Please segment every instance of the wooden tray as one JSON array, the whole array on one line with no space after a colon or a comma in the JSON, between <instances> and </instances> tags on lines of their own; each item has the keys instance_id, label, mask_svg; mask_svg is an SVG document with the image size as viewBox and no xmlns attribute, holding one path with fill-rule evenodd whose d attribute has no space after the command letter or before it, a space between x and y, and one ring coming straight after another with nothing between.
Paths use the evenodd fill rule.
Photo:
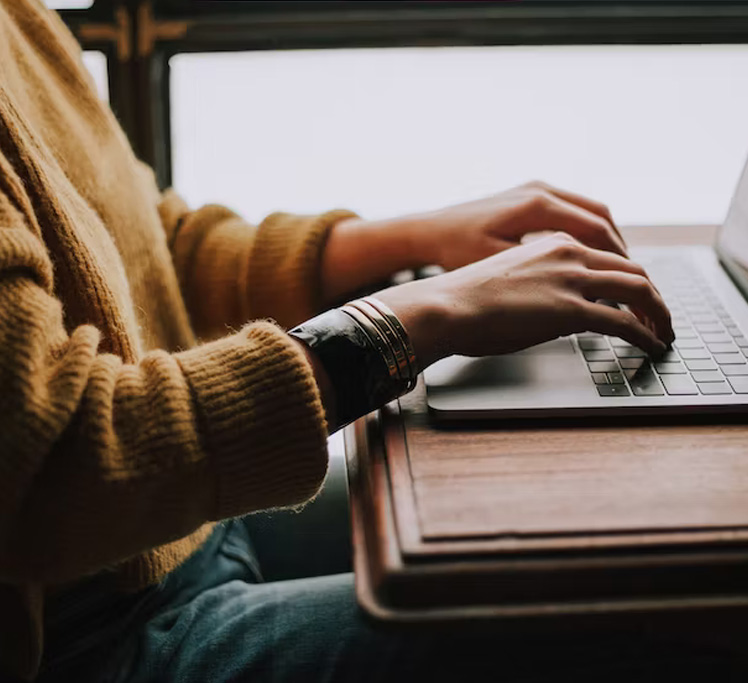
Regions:
<instances>
[{"instance_id":1,"label":"wooden tray","mask_svg":"<svg viewBox=\"0 0 748 683\"><path fill-rule=\"evenodd\" d=\"M468 621L487 618L504 623L551 621L555 618L593 624L601 619L733 610L748 607L748 427L738 423L526 423L438 427L428 418L422 384L411 395L350 426L345 433L352 513L357 599L371 617L393 623Z\"/></svg>"}]
</instances>

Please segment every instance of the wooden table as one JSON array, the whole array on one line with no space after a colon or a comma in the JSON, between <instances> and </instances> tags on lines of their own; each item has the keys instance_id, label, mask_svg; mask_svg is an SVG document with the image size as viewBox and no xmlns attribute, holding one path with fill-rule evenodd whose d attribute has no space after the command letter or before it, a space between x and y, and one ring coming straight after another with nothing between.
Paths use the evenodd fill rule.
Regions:
<instances>
[{"instance_id":1,"label":"wooden table","mask_svg":"<svg viewBox=\"0 0 748 683\"><path fill-rule=\"evenodd\" d=\"M732 615L748 606L748 428L738 420L682 421L553 422L436 426L428 416L422 383L413 393L347 428L345 436L352 509L354 560L358 601L372 617L391 623L449 623L490 619L499 624L594 624L625 618L679 618L684 614ZM712 243L714 227L630 228L625 231L629 244ZM553 532L544 529L552 519Z\"/></svg>"}]
</instances>

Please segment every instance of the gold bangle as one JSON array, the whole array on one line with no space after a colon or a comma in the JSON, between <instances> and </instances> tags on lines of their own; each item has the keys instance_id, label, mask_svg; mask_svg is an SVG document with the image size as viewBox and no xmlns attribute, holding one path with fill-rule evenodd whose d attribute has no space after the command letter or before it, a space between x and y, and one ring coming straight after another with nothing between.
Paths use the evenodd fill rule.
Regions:
<instances>
[{"instance_id":1,"label":"gold bangle","mask_svg":"<svg viewBox=\"0 0 748 683\"><path fill-rule=\"evenodd\" d=\"M373 344L384 360L387 366L390 377L394 379L400 380L400 374L394 354L389 344L377 327L369 318L358 309L349 305L344 305L339 309L354 319L365 331L370 338Z\"/></svg>"},{"instance_id":2,"label":"gold bangle","mask_svg":"<svg viewBox=\"0 0 748 683\"><path fill-rule=\"evenodd\" d=\"M396 362L398 366L399 374L402 379L409 383L411 379L410 367L406 355L406 351L399 334L384 317L381 312L369 303L362 299L358 299L347 304L356 308L369 318L386 338L391 349L394 354Z\"/></svg>"},{"instance_id":3,"label":"gold bangle","mask_svg":"<svg viewBox=\"0 0 748 683\"><path fill-rule=\"evenodd\" d=\"M372 297L365 297L348 303L348 305L355 307L368 317L371 321L387 339L396 356L401 376L405 384L405 393L411 391L417 384L418 373L415 355L407 332L402 324L393 311L382 302Z\"/></svg>"},{"instance_id":4,"label":"gold bangle","mask_svg":"<svg viewBox=\"0 0 748 683\"><path fill-rule=\"evenodd\" d=\"M418 375L418 368L416 355L406 329L394 312L385 304L378 299L372 296L363 297L363 300L369 303L378 310L385 318L392 325L399 331L399 336L403 344L411 371L414 377Z\"/></svg>"}]
</instances>

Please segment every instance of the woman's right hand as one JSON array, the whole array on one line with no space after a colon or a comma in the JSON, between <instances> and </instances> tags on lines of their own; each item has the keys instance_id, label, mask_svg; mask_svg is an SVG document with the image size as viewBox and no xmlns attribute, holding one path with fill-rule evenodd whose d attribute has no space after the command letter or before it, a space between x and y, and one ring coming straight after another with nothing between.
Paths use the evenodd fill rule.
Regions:
<instances>
[{"instance_id":1,"label":"woman's right hand","mask_svg":"<svg viewBox=\"0 0 748 683\"><path fill-rule=\"evenodd\" d=\"M564 233L557 233L513 248L459 269L424 280L419 280L380 291L375 295L396 313L409 332L421 370L441 358L454 354L477 356L504 354L577 332L592 331L621 338L653 355L661 354L674 339L669 311L657 290L639 265L622 256L586 246ZM631 310L619 309L600 302L610 300L626 305Z\"/></svg>"}]
</instances>

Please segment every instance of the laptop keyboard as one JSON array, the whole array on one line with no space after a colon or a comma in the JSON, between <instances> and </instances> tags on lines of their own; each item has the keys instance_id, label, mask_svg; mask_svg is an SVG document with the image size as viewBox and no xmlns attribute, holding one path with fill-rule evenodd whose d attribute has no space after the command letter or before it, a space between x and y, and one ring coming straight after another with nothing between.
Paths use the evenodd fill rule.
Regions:
<instances>
[{"instance_id":1,"label":"laptop keyboard","mask_svg":"<svg viewBox=\"0 0 748 683\"><path fill-rule=\"evenodd\" d=\"M648 264L647 270L663 296L671 312L676 339L671 350L654 360L641 350L620 339L593 333L576 334L577 341L599 395L603 397L713 395L748 394L748 340L705 281L686 260L667 259Z\"/></svg>"}]
</instances>

